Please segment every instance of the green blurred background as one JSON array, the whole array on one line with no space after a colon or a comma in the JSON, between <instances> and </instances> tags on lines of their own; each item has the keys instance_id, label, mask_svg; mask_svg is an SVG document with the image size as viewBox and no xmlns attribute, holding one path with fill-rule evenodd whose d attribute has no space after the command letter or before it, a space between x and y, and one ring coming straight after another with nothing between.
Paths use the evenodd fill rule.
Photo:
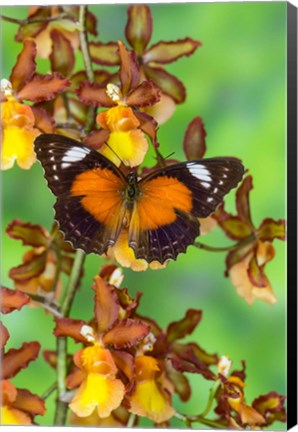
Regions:
<instances>
[{"instance_id":1,"label":"green blurred background","mask_svg":"<svg viewBox=\"0 0 298 432\"><path fill-rule=\"evenodd\" d=\"M182 142L185 129L194 116L203 116L207 133L207 157L229 155L241 158L253 177L255 187L250 195L253 220L257 226L265 217L285 218L286 92L286 3L276 2L255 3L157 4L151 5L154 22L152 43L162 40L174 40L188 36L201 41L203 45L191 58L183 58L167 67L168 71L176 75L185 83L187 90L187 102L178 107L172 118L159 129L159 138L163 155L175 151L175 157L183 161ZM250 404L255 397L273 390L286 394L286 322L285 243L276 241L276 258L265 269L279 302L272 306L257 300L251 307L236 292L229 279L223 278L225 254L202 251L191 247L165 270L134 273L125 269L125 284L133 295L137 290L143 293L140 312L156 319L162 327L182 317L188 308L199 308L203 310L203 320L195 332L189 339L198 342L207 352L230 356L234 363L233 367L240 368L242 358L247 362L246 400ZM44 181L40 165L36 163L28 173L16 167L3 173L3 232L8 223L15 218L43 225L49 229L53 221L52 205L54 200ZM17 348L25 341L38 340L44 349L55 349L55 339L52 334L52 318L40 309L25 308L20 312L15 312L4 317L10 333L9 347ZM89 7L98 18L99 40L106 42L124 38L124 30L127 18L125 5L100 5ZM91 254L87 259L85 276L71 313L72 318L90 319L93 310L91 282L104 260ZM40 357L12 381L19 387L28 387L33 393L42 394L53 382L56 374ZM193 414L201 412L207 400L210 383L197 376L189 376L193 389L191 400L185 404L174 398L174 404L178 411ZM22 45L14 42L15 24L2 22L3 67L2 77L8 78ZM19 242L8 238L4 232L2 243L3 252L2 283L12 288L12 283L7 276L9 268L20 264L24 249ZM220 230L216 230L200 240L214 246L226 246L228 242ZM43 417L37 417L37 422L43 425L51 425L53 421L54 395L47 400L48 413ZM19 18L26 18L27 7L2 7L3 15ZM225 201L228 210L235 212L234 190ZM49 61L39 60L38 65L42 73L49 71ZM277 423L272 427L280 431L286 427L283 423ZM82 61L78 53L76 69L82 68ZM175 419L170 424L174 427L184 427ZM146 419L141 425L151 425Z\"/></svg>"}]
</instances>

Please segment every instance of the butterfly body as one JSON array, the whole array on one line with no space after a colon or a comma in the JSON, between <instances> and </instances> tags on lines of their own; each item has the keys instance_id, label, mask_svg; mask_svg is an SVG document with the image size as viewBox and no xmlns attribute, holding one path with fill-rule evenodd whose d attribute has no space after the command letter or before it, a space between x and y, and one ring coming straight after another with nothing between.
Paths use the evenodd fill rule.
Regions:
<instances>
[{"instance_id":1,"label":"butterfly body","mask_svg":"<svg viewBox=\"0 0 298 432\"><path fill-rule=\"evenodd\" d=\"M148 262L156 261L163 263L170 259L175 260L179 253L185 252L188 246L193 244L200 232L198 218L206 217L213 213L230 189L237 186L243 175L244 169L240 161L232 158L217 158L178 163L152 172L143 178L139 178L136 172L132 171L126 176L109 160L97 152L72 139L52 134L39 135L35 141L35 148L38 158L42 164L48 184L57 199L54 206L60 229L65 234L65 240L71 242L74 247L83 249L87 253L103 254L116 243L122 230L127 230L128 244L134 251L136 257L144 259Z\"/></svg>"}]
</instances>

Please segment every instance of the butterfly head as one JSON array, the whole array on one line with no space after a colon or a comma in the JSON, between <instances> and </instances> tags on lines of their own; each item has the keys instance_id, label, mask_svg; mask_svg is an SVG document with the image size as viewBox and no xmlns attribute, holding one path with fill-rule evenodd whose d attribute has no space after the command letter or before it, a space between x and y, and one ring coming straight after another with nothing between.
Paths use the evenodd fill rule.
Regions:
<instances>
[{"instance_id":1,"label":"butterfly head","mask_svg":"<svg viewBox=\"0 0 298 432\"><path fill-rule=\"evenodd\" d=\"M126 189L126 198L128 202L132 202L136 200L137 197L139 192L138 183L138 176L136 172L134 171L132 171L128 174L127 179L128 185Z\"/></svg>"}]
</instances>

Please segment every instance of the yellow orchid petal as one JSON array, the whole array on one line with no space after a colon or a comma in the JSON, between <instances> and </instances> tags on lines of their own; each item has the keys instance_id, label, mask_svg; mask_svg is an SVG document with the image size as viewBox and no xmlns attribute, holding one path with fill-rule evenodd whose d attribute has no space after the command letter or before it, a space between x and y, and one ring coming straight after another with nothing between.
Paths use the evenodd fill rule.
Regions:
<instances>
[{"instance_id":1,"label":"yellow orchid petal","mask_svg":"<svg viewBox=\"0 0 298 432\"><path fill-rule=\"evenodd\" d=\"M20 168L25 169L30 169L33 164L36 160L33 144L35 137L41 133L36 129L22 129L18 127L10 127L4 128L3 135L3 139L1 155L1 168L5 170L11 168L16 160Z\"/></svg>"},{"instance_id":2,"label":"yellow orchid petal","mask_svg":"<svg viewBox=\"0 0 298 432\"><path fill-rule=\"evenodd\" d=\"M23 412L17 409L10 407L6 406L2 406L0 412L0 417L1 421L0 423L3 425L27 425L32 424L32 422L30 416Z\"/></svg>"},{"instance_id":3,"label":"yellow orchid petal","mask_svg":"<svg viewBox=\"0 0 298 432\"><path fill-rule=\"evenodd\" d=\"M117 374L117 369L115 363L111 354L109 350L103 348L98 344L94 344L94 345L86 348L82 350L81 357L81 364L84 369L87 373L96 373L105 376L113 377Z\"/></svg>"},{"instance_id":4,"label":"yellow orchid petal","mask_svg":"<svg viewBox=\"0 0 298 432\"><path fill-rule=\"evenodd\" d=\"M86 417L92 414L95 408L97 408L98 415L101 419L109 416L113 410L119 407L124 396L125 389L123 384L120 380L103 376L99 374L92 373L87 375L87 377L81 385L76 395L69 405L70 409L79 417Z\"/></svg>"},{"instance_id":5,"label":"yellow orchid petal","mask_svg":"<svg viewBox=\"0 0 298 432\"><path fill-rule=\"evenodd\" d=\"M138 128L140 123L136 116L134 115L133 110L129 107L119 105L109 109L98 114L96 121L102 128L108 129L112 132L118 131L125 132Z\"/></svg>"},{"instance_id":6,"label":"yellow orchid petal","mask_svg":"<svg viewBox=\"0 0 298 432\"><path fill-rule=\"evenodd\" d=\"M147 417L157 423L160 423L166 421L174 415L175 411L170 404L166 394L159 389L156 382L153 380L149 380L137 383L135 390L133 394L130 399L130 411L134 414Z\"/></svg>"},{"instance_id":7,"label":"yellow orchid petal","mask_svg":"<svg viewBox=\"0 0 298 432\"><path fill-rule=\"evenodd\" d=\"M132 167L136 166L142 163L148 149L148 142L143 132L139 129L135 129L127 132L117 131L111 133L108 140L108 146L104 146L100 149L100 153L112 161L115 165L119 166L122 161L126 165Z\"/></svg>"},{"instance_id":8,"label":"yellow orchid petal","mask_svg":"<svg viewBox=\"0 0 298 432\"><path fill-rule=\"evenodd\" d=\"M109 248L108 252L108 256L116 260L122 267L130 268L134 271L144 271L148 269L148 264L145 260L141 259L136 259L134 253L133 249L129 247L128 242L128 231L123 230L120 234L116 243L113 247Z\"/></svg>"}]
</instances>

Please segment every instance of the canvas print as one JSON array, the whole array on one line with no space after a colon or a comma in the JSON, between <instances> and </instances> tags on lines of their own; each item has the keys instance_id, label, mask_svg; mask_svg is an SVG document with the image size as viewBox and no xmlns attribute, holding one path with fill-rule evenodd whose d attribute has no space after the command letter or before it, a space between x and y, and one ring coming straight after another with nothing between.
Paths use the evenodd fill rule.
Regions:
<instances>
[{"instance_id":1,"label":"canvas print","mask_svg":"<svg viewBox=\"0 0 298 432\"><path fill-rule=\"evenodd\" d=\"M3 354L1 366L2 376L1 425L18 425L218 429L279 430L287 429L286 350L286 172L287 4L283 2L213 3L22 6L1 7L3 58L1 89L1 113L2 135L1 164L3 182L1 336Z\"/></svg>"}]
</instances>

